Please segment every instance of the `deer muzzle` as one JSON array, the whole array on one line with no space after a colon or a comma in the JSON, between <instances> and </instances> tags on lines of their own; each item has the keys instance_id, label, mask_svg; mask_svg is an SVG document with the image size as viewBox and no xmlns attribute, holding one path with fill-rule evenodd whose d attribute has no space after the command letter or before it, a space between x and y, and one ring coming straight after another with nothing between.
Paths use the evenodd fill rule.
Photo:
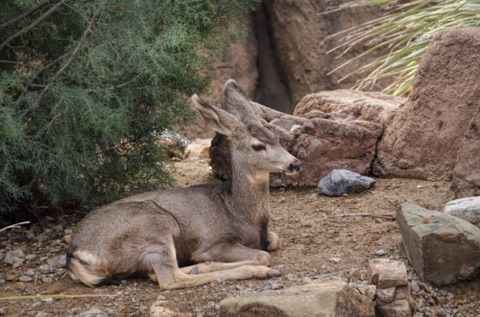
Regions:
<instances>
[{"instance_id":1,"label":"deer muzzle","mask_svg":"<svg viewBox=\"0 0 480 317\"><path fill-rule=\"evenodd\" d=\"M294 162L289 164L288 169L289 172L293 174L295 174L301 171L301 162L297 160Z\"/></svg>"}]
</instances>

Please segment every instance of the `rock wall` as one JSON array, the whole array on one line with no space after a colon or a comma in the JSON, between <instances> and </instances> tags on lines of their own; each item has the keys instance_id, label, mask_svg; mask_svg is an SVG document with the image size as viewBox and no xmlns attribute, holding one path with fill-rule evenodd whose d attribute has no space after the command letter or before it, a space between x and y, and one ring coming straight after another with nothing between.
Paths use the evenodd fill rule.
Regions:
<instances>
[{"instance_id":1,"label":"rock wall","mask_svg":"<svg viewBox=\"0 0 480 317\"><path fill-rule=\"evenodd\" d=\"M305 95L321 91L351 87L360 76L353 76L338 84L339 79L378 55L378 53L356 61L341 70L329 75L331 71L366 48L363 46L356 47L338 59L340 51L329 54L327 52L341 43L338 38L329 38L329 36L381 15L383 11L377 7L371 7L343 10L337 12L325 13L347 0L306 0L302 1L286 0L282 1L264 0L255 12L251 15L246 37L236 44L233 44L212 69L204 72L212 81L212 87L207 94L200 96L205 100L217 103L224 82L230 78L235 79L245 91L250 99L282 112L292 114L295 106ZM195 125L176 129L190 138L207 137L213 136L209 129L204 128L200 119ZM385 86L388 82L379 82L374 89L378 90Z\"/></svg>"}]
</instances>

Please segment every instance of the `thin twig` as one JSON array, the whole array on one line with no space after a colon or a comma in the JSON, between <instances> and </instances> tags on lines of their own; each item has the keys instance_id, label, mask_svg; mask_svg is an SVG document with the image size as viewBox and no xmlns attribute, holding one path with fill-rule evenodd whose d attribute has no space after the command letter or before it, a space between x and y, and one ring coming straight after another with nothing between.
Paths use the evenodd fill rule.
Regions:
<instances>
[{"instance_id":1,"label":"thin twig","mask_svg":"<svg viewBox=\"0 0 480 317\"><path fill-rule=\"evenodd\" d=\"M396 219L395 216L391 215L380 215L376 214L360 213L350 213L352 214L333 215L328 217L332 218L349 217L365 217L380 218L382 219L394 221Z\"/></svg>"},{"instance_id":2,"label":"thin twig","mask_svg":"<svg viewBox=\"0 0 480 317\"><path fill-rule=\"evenodd\" d=\"M54 6L47 11L37 19L29 25L11 36L0 45L0 52L11 42L29 31L35 27L41 22L46 19L52 14L59 9L62 5L68 1L69 0L62 0Z\"/></svg>"},{"instance_id":3,"label":"thin twig","mask_svg":"<svg viewBox=\"0 0 480 317\"><path fill-rule=\"evenodd\" d=\"M53 117L51 121L49 123L47 129L45 133L44 139L47 139L48 135L49 135L54 122L60 117L64 114L62 112Z\"/></svg>"},{"instance_id":4,"label":"thin twig","mask_svg":"<svg viewBox=\"0 0 480 317\"><path fill-rule=\"evenodd\" d=\"M101 297L107 297L111 298L116 297L116 295L110 294L78 294L76 295L40 295L22 296L18 296L0 297L0 301L5 300L14 300L35 299L47 299L45 298L60 299L80 298Z\"/></svg>"},{"instance_id":5,"label":"thin twig","mask_svg":"<svg viewBox=\"0 0 480 317\"><path fill-rule=\"evenodd\" d=\"M46 0L41 3L35 6L29 10L18 16L0 25L0 30L1 30L14 23L33 13L38 10L42 8L50 2L52 0Z\"/></svg>"}]
</instances>

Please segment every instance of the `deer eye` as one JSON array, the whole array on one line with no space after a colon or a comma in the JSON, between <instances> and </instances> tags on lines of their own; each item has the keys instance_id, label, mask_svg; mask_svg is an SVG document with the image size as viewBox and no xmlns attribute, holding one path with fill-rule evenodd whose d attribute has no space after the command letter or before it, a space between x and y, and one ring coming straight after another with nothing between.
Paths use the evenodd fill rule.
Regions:
<instances>
[{"instance_id":1,"label":"deer eye","mask_svg":"<svg viewBox=\"0 0 480 317\"><path fill-rule=\"evenodd\" d=\"M253 150L259 152L257 151L262 151L266 149L266 147L264 145L260 145L256 144L257 145L252 145L252 148Z\"/></svg>"}]
</instances>

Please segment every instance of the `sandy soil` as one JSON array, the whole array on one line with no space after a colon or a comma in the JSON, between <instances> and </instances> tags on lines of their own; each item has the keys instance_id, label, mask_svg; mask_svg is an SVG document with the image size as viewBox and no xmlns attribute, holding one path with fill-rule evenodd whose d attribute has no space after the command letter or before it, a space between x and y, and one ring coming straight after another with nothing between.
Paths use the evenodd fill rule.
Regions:
<instances>
[{"instance_id":1,"label":"sandy soil","mask_svg":"<svg viewBox=\"0 0 480 317\"><path fill-rule=\"evenodd\" d=\"M368 192L337 198L331 198L318 195L315 188L285 189L272 189L270 198L271 228L281 237L283 244L281 249L272 253L273 267L281 271L283 276L266 280L252 280L218 283L187 289L171 291L160 291L154 283L147 280L135 279L124 280L119 286L109 286L93 289L72 281L63 267L44 275L39 268L51 258L64 253L65 245L62 235L69 234L83 214L77 213L65 215L59 219L50 219L46 233L38 226L13 230L0 234L0 255L9 250L21 249L28 259L17 270L4 263L0 263L0 297L4 296L45 294L72 295L73 298L0 300L0 316L85 316L89 313L97 311L96 316L148 316L149 307L160 294L165 301L165 306L172 310L191 313L195 316L218 316L219 301L227 297L302 284L338 276L350 281L365 280L368 260L379 257L405 261L412 281L418 280L405 255L398 226L393 219L396 209L401 203L410 202L432 210L442 210L444 203L451 199L447 183L402 179L378 179L374 188ZM443 289L448 296L440 300L424 292L415 297L422 312L419 316L480 316L480 281L472 281ZM179 187L213 180L207 161L184 161L176 164ZM22 277L31 275L31 280ZM440 290L433 288L432 292Z\"/></svg>"}]
</instances>

